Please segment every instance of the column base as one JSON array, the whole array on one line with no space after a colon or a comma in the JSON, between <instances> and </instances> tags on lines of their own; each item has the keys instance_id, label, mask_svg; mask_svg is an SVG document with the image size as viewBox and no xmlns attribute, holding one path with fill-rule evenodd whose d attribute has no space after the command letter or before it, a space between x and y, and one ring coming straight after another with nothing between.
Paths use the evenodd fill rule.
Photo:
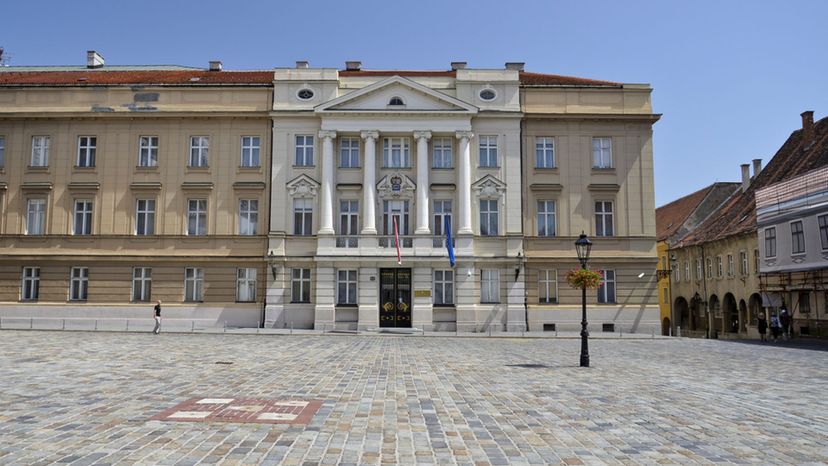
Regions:
<instances>
[{"instance_id":1,"label":"column base","mask_svg":"<svg viewBox=\"0 0 828 466\"><path fill-rule=\"evenodd\" d=\"M431 235L431 232L429 228L417 228L415 231L415 235Z\"/></svg>"},{"instance_id":2,"label":"column base","mask_svg":"<svg viewBox=\"0 0 828 466\"><path fill-rule=\"evenodd\" d=\"M359 233L362 235L377 235L377 231L376 228L365 228Z\"/></svg>"}]
</instances>

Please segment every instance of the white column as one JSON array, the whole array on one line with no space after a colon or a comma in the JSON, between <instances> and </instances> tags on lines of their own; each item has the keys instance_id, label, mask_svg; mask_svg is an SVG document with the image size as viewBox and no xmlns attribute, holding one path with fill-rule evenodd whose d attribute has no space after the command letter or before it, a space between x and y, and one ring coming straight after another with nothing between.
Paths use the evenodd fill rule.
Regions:
<instances>
[{"instance_id":1,"label":"white column","mask_svg":"<svg viewBox=\"0 0 828 466\"><path fill-rule=\"evenodd\" d=\"M376 164L376 142L378 138L378 131L364 131L360 132L365 144L365 152L363 172L363 200L362 215L363 227L360 234L367 235L377 235L375 214L376 182L375 178Z\"/></svg>"},{"instance_id":2,"label":"white column","mask_svg":"<svg viewBox=\"0 0 828 466\"><path fill-rule=\"evenodd\" d=\"M428 145L428 141L431 137L431 132L427 131L415 131L414 136L417 142L417 185L416 189L417 205L417 221L415 234L421 234L430 235L428 216L429 212L429 184Z\"/></svg>"},{"instance_id":3,"label":"white column","mask_svg":"<svg viewBox=\"0 0 828 466\"><path fill-rule=\"evenodd\" d=\"M460 141L458 171L458 213L459 219L458 234L472 234L471 193L471 169L470 140L473 136L472 131L457 131L456 136Z\"/></svg>"},{"instance_id":4,"label":"white column","mask_svg":"<svg viewBox=\"0 0 828 466\"><path fill-rule=\"evenodd\" d=\"M320 228L317 234L324 235L331 235L335 233L333 227L333 187L334 179L333 167L334 160L333 139L336 138L336 131L319 131L319 136L323 143L323 148L321 161L322 169L320 220Z\"/></svg>"}]
</instances>

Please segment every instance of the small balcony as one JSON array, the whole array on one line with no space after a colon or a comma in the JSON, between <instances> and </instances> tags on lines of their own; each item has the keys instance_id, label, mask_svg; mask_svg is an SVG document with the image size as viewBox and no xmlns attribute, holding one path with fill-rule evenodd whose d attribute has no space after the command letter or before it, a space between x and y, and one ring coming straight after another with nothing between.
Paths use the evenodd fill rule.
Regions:
<instances>
[{"instance_id":1,"label":"small balcony","mask_svg":"<svg viewBox=\"0 0 828 466\"><path fill-rule=\"evenodd\" d=\"M396 248L396 243L395 238L392 234L391 236L378 236L378 244L380 248ZM400 248L402 249L409 248L413 248L413 236L399 236Z\"/></svg>"},{"instance_id":2,"label":"small balcony","mask_svg":"<svg viewBox=\"0 0 828 466\"><path fill-rule=\"evenodd\" d=\"M359 248L359 236L336 236L336 248Z\"/></svg>"}]
</instances>

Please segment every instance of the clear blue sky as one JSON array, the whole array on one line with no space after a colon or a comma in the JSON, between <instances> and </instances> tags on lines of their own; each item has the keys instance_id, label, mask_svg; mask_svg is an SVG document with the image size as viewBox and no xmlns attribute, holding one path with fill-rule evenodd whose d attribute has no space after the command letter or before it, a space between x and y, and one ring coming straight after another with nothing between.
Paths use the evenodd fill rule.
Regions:
<instances>
[{"instance_id":1,"label":"clear blue sky","mask_svg":"<svg viewBox=\"0 0 828 466\"><path fill-rule=\"evenodd\" d=\"M468 61L470 67L502 67L505 61L525 61L527 70L652 85L655 111L664 115L654 128L656 204L661 205L716 181L737 181L740 177L739 164L761 157L766 163L791 132L800 126L800 112L813 109L818 120L828 113L828 69L825 47L828 0L742 1L570 1L431 1L240 1L46 1L28 0L5 2L0 43L11 56L11 65L84 64L86 49L101 50L108 64L179 64L204 67L210 59L221 59L227 69L262 69L292 65L295 60L309 60L312 66L342 67L346 59L362 60L364 68L447 69L450 61Z\"/></svg>"}]
</instances>

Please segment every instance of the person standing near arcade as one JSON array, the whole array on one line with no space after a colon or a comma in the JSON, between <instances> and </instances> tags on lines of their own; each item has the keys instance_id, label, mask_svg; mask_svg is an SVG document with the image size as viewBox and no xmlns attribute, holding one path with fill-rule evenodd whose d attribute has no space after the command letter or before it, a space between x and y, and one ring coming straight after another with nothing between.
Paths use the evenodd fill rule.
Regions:
<instances>
[{"instance_id":1,"label":"person standing near arcade","mask_svg":"<svg viewBox=\"0 0 828 466\"><path fill-rule=\"evenodd\" d=\"M161 300L158 300L156 305L154 307L154 311L155 327L152 332L159 335L161 328Z\"/></svg>"}]
</instances>

